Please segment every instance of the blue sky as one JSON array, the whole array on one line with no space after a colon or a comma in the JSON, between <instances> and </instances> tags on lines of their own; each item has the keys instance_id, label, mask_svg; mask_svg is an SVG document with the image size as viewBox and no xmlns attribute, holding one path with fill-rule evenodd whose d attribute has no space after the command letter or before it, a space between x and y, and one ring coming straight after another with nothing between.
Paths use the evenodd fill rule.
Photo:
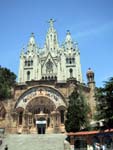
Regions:
<instances>
[{"instance_id":1,"label":"blue sky","mask_svg":"<svg viewBox=\"0 0 113 150\"><path fill-rule=\"evenodd\" d=\"M48 30L48 25L47 21L51 18L53 18L56 20L55 25L58 35L60 45L64 41L67 30L70 30L73 39L78 42L81 54L81 62L83 78L86 83L86 70L90 67L94 70L95 74L95 80L97 86L102 86L104 81L108 79L109 77L113 76L113 0L0 0L0 65L3 67L7 67L17 75L18 75L19 59L20 54L22 47L27 45L31 32L34 32L37 43L41 48L44 43L47 30Z\"/></svg>"}]
</instances>

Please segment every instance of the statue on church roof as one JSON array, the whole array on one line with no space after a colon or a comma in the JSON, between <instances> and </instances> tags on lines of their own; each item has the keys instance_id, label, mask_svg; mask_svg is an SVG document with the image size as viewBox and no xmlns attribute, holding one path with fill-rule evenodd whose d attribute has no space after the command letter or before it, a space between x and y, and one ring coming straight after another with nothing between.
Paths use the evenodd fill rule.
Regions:
<instances>
[{"instance_id":1,"label":"statue on church roof","mask_svg":"<svg viewBox=\"0 0 113 150\"><path fill-rule=\"evenodd\" d=\"M53 28L55 20L53 19L51 19L47 22L49 23L51 28Z\"/></svg>"}]
</instances>

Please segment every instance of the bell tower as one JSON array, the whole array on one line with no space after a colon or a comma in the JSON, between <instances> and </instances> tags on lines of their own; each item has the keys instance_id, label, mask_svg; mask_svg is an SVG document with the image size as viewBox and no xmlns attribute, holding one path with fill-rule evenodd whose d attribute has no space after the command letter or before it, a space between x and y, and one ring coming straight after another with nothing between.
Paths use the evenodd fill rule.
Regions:
<instances>
[{"instance_id":1,"label":"bell tower","mask_svg":"<svg viewBox=\"0 0 113 150\"><path fill-rule=\"evenodd\" d=\"M94 73L91 69L90 67L87 72L87 76L88 84L89 87L92 82L94 84L95 83L94 78Z\"/></svg>"},{"instance_id":2,"label":"bell tower","mask_svg":"<svg viewBox=\"0 0 113 150\"><path fill-rule=\"evenodd\" d=\"M96 104L95 99L94 95L95 97L95 86L94 73L91 69L92 68L89 68L86 75L87 77L87 81L89 82L87 82L89 89L90 87L89 100L89 104L91 109L91 118L94 116L92 116L95 112L95 110Z\"/></svg>"}]
</instances>

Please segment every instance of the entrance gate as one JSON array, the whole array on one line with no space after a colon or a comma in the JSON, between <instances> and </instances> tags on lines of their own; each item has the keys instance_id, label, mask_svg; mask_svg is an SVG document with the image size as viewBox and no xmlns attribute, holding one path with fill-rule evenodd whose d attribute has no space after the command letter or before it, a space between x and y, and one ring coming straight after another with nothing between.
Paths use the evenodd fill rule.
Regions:
<instances>
[{"instance_id":1,"label":"entrance gate","mask_svg":"<svg viewBox=\"0 0 113 150\"><path fill-rule=\"evenodd\" d=\"M36 123L37 129L37 133L40 134L45 134L46 130L46 120L37 120Z\"/></svg>"}]
</instances>

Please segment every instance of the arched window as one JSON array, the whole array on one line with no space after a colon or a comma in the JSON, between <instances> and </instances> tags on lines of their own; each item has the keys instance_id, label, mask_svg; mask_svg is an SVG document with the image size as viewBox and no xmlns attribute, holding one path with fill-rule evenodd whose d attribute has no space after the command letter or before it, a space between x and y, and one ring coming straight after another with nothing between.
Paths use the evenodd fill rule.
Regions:
<instances>
[{"instance_id":1,"label":"arched window","mask_svg":"<svg viewBox=\"0 0 113 150\"><path fill-rule=\"evenodd\" d=\"M28 66L30 66L30 61L28 61Z\"/></svg>"},{"instance_id":2,"label":"arched window","mask_svg":"<svg viewBox=\"0 0 113 150\"><path fill-rule=\"evenodd\" d=\"M27 66L27 61L25 59L25 66Z\"/></svg>"},{"instance_id":3,"label":"arched window","mask_svg":"<svg viewBox=\"0 0 113 150\"><path fill-rule=\"evenodd\" d=\"M46 72L49 72L47 73L53 72L53 62L49 59L47 63L46 64Z\"/></svg>"},{"instance_id":4,"label":"arched window","mask_svg":"<svg viewBox=\"0 0 113 150\"><path fill-rule=\"evenodd\" d=\"M33 64L33 60L31 60L31 67Z\"/></svg>"},{"instance_id":5,"label":"arched window","mask_svg":"<svg viewBox=\"0 0 113 150\"><path fill-rule=\"evenodd\" d=\"M73 69L71 67L69 71L70 73L70 78L74 77L73 76Z\"/></svg>"},{"instance_id":6,"label":"arched window","mask_svg":"<svg viewBox=\"0 0 113 150\"><path fill-rule=\"evenodd\" d=\"M52 40L52 33L50 36L51 42Z\"/></svg>"},{"instance_id":7,"label":"arched window","mask_svg":"<svg viewBox=\"0 0 113 150\"><path fill-rule=\"evenodd\" d=\"M30 79L30 71L27 71L27 81L31 80Z\"/></svg>"},{"instance_id":8,"label":"arched window","mask_svg":"<svg viewBox=\"0 0 113 150\"><path fill-rule=\"evenodd\" d=\"M53 77L56 79L54 80L57 80L57 76Z\"/></svg>"},{"instance_id":9,"label":"arched window","mask_svg":"<svg viewBox=\"0 0 113 150\"><path fill-rule=\"evenodd\" d=\"M23 112L19 112L19 125L23 125L22 124Z\"/></svg>"},{"instance_id":10,"label":"arched window","mask_svg":"<svg viewBox=\"0 0 113 150\"><path fill-rule=\"evenodd\" d=\"M72 60L73 59L69 58L69 64L72 64Z\"/></svg>"},{"instance_id":11,"label":"arched window","mask_svg":"<svg viewBox=\"0 0 113 150\"><path fill-rule=\"evenodd\" d=\"M66 58L66 62L68 65L68 58Z\"/></svg>"},{"instance_id":12,"label":"arched window","mask_svg":"<svg viewBox=\"0 0 113 150\"><path fill-rule=\"evenodd\" d=\"M72 58L72 62L75 63L75 58Z\"/></svg>"}]
</instances>

